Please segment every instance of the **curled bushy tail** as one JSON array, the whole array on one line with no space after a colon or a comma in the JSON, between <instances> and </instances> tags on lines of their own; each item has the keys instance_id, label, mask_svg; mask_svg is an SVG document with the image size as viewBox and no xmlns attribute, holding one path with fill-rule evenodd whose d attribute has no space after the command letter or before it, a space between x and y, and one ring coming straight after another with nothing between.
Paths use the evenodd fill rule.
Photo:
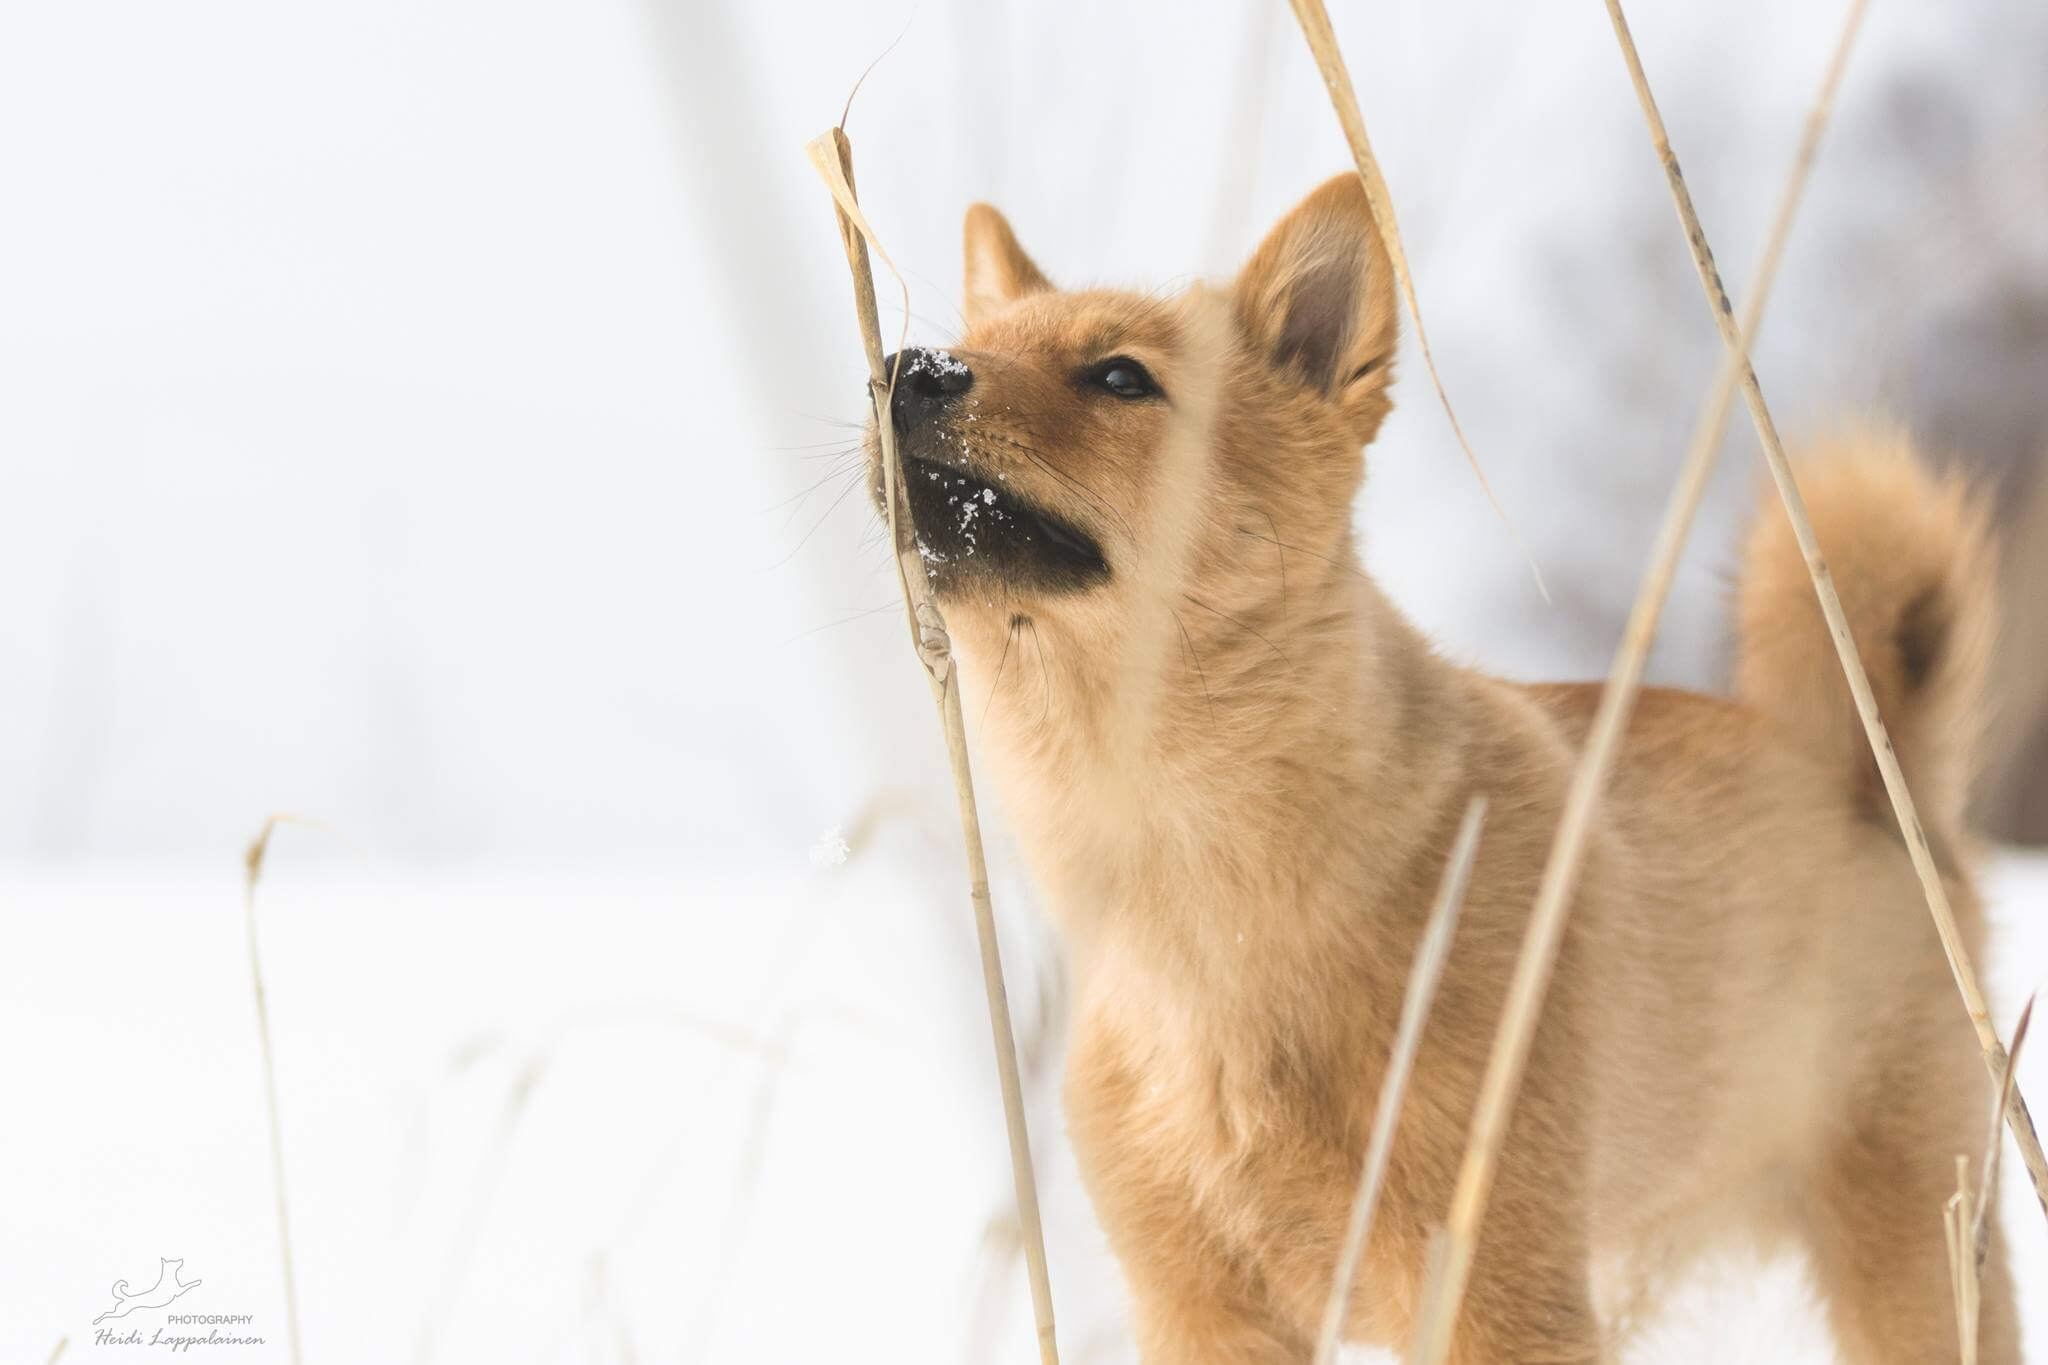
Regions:
<instances>
[{"instance_id":1,"label":"curled bushy tail","mask_svg":"<svg viewBox=\"0 0 2048 1365\"><path fill-rule=\"evenodd\" d=\"M1801 457L1797 479L1906 781L1927 825L1950 836L1959 832L1976 757L1984 678L1995 621L1995 557L1983 504L1962 478L1931 471L1900 432L1854 432L1818 443ZM1746 702L1778 717L1880 809L1888 811L1887 798L1798 545L1774 490L1768 490L1749 537L1739 597L1737 691Z\"/></svg>"}]
</instances>

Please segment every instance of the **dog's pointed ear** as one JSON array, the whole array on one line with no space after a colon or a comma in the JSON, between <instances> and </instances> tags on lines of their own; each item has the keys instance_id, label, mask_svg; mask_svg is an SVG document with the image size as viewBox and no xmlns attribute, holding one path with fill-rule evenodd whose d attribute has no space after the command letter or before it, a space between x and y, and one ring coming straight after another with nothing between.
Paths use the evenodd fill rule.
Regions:
<instances>
[{"instance_id":1,"label":"dog's pointed ear","mask_svg":"<svg viewBox=\"0 0 2048 1365\"><path fill-rule=\"evenodd\" d=\"M1375 426L1387 407L1384 389L1398 329L1398 307L1391 266L1358 175L1347 174L1331 179L1306 198L1273 229L1238 276L1231 293L1239 322L1249 337L1266 350L1276 368Z\"/></svg>"},{"instance_id":2,"label":"dog's pointed ear","mask_svg":"<svg viewBox=\"0 0 2048 1365\"><path fill-rule=\"evenodd\" d=\"M1024 296L1053 289L1051 284L1023 250L1005 217L991 205L976 202L967 209L964 225L964 294L963 313L970 328Z\"/></svg>"}]
</instances>

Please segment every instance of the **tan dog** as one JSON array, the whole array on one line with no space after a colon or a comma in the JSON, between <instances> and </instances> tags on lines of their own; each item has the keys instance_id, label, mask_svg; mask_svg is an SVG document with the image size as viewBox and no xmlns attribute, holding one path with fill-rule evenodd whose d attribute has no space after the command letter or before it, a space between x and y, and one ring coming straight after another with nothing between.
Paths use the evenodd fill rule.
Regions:
<instances>
[{"instance_id":1,"label":"tan dog","mask_svg":"<svg viewBox=\"0 0 2048 1365\"><path fill-rule=\"evenodd\" d=\"M1179 296L1055 292L990 207L966 217L966 336L953 352L907 351L893 409L928 569L954 632L1007 808L1059 925L1076 988L1066 1112L1091 1195L1128 1278L1147 1362L1302 1362L1327 1294L1411 958L1462 807L1483 791L1492 813L1408 1099L1347 1335L1384 1344L1406 1339L1430 1231L1443 1222L1510 971L1597 687L1506 683L1443 660L1358 569L1351 524L1363 453L1386 414L1397 314L1388 266L1355 176L1328 182L1279 224L1231 286ZM1727 1232L1794 1233L1809 1249L1842 1348L1853 1361L1943 1361L1957 1355L1940 1214L1959 1154L1983 1148L1989 1087L1789 533L1774 510L1758 520L1742 588L1738 701L1651 689L1642 696L1597 828L1487 1215L1455 1346L1460 1361L1594 1361L1606 1350L1591 1287L1595 1260L1638 1277ZM1973 952L1983 937L1960 821L1989 613L1990 553L1976 506L1891 437L1868 437L1810 470L1804 487ZM2016 1361L2016 1326L2002 1249L1992 1251L1981 1360Z\"/></svg>"}]
</instances>

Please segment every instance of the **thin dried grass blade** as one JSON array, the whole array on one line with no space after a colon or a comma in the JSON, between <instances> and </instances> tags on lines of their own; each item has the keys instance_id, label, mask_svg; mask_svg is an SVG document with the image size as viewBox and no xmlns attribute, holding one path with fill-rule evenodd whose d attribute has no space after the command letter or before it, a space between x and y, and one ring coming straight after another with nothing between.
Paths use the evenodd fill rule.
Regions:
<instances>
[{"instance_id":1,"label":"thin dried grass blade","mask_svg":"<svg viewBox=\"0 0 2048 1365\"><path fill-rule=\"evenodd\" d=\"M1988 1005L1952 910L1922 824L1879 711L1873 691L1780 438L1748 354L1745 338L1734 321L1720 277L1632 38L1620 0L1605 0L1611 23L1696 266L1709 309L1740 374L1742 392L1773 481L1807 567L1833 643L1958 990L1976 1032L1985 1065L1995 1080L2006 1071L2005 1049L1990 1018ZM2023 1096L2015 1087L2006 1115L2044 1213L2048 1216L2048 1165Z\"/></svg>"},{"instance_id":2,"label":"thin dried grass blade","mask_svg":"<svg viewBox=\"0 0 2048 1365\"><path fill-rule=\"evenodd\" d=\"M841 126L807 143L806 153L835 201L839 229L853 278L857 314L871 375L870 391L884 471L884 497L913 646L925 668L940 717L955 788L970 880L970 890L1008 1137L1015 1193L1024 1241L1041 1361L1047 1365L1058 1362L1051 1291L1014 1036L996 933L984 850L967 751L958 682L943 618L920 565L912 564L914 536L889 414L895 376L886 373L867 250L880 257L903 290L906 338L909 312L907 286L862 213L853 186L851 145Z\"/></svg>"},{"instance_id":3,"label":"thin dried grass blade","mask_svg":"<svg viewBox=\"0 0 2048 1365\"><path fill-rule=\"evenodd\" d=\"M901 485L902 474L889 415L897 375L886 368L869 257L870 245L899 286L904 320L895 354L900 357L907 339L911 303L906 280L879 242L860 209L853 185L851 146L842 128L835 127L806 144L806 155L832 195L837 209L837 223L853 280L857 319L870 372L871 393L884 476L884 507L898 579L913 640L920 636L918 606L929 598L929 590L913 561L915 532Z\"/></svg>"},{"instance_id":4,"label":"thin dried grass blade","mask_svg":"<svg viewBox=\"0 0 2048 1365\"><path fill-rule=\"evenodd\" d=\"M1975 1206L1971 1238L1976 1267L1980 1273L1988 1258L1990 1229L1989 1212L1995 1199L2000 1162L2003 1146L2002 1139L2015 1087L2015 1078L2019 1057L2027 1037L2036 997L2030 996L2017 1020L2007 1054L1987 1137L1987 1148L1979 1168L1984 1172L1982 1189Z\"/></svg>"},{"instance_id":5,"label":"thin dried grass blade","mask_svg":"<svg viewBox=\"0 0 2048 1365\"><path fill-rule=\"evenodd\" d=\"M1950 1279L1951 1298L1956 1312L1958 1339L1960 1344L1963 1329L1965 1292L1963 1286L1962 1253L1963 1239L1958 1226L1961 1214L1962 1194L1958 1192L1949 1196L1943 1203L1942 1216Z\"/></svg>"},{"instance_id":6,"label":"thin dried grass blade","mask_svg":"<svg viewBox=\"0 0 2048 1365\"><path fill-rule=\"evenodd\" d=\"M1358 1269L1369 1237L1406 1088L1460 912L1477 849L1487 803L1484 796L1474 796L1465 810L1410 972L1395 1042L1383 1077L1367 1149L1315 1355L1316 1365L1334 1365Z\"/></svg>"},{"instance_id":7,"label":"thin dried grass blade","mask_svg":"<svg viewBox=\"0 0 2048 1365\"><path fill-rule=\"evenodd\" d=\"M1956 1308L1960 1365L1976 1365L1980 1299L1977 1259L1968 1251L1968 1229L1973 1219L1967 1156L1956 1157L1957 1191L1943 1205L1943 1222L1950 1267L1952 1296Z\"/></svg>"},{"instance_id":8,"label":"thin dried grass blade","mask_svg":"<svg viewBox=\"0 0 2048 1365\"><path fill-rule=\"evenodd\" d=\"M1405 1365L1427 1365L1430 1343L1429 1323L1426 1316L1432 1307L1444 1302L1446 1278L1449 1272L1448 1259L1449 1232L1447 1228L1437 1227L1431 1234L1425 1256L1421 1292L1418 1303L1423 1307L1415 1322L1404 1360Z\"/></svg>"},{"instance_id":9,"label":"thin dried grass blade","mask_svg":"<svg viewBox=\"0 0 2048 1365\"><path fill-rule=\"evenodd\" d=\"M1590 827L1640 688L1644 665L1687 538L1714 466L1740 369L1731 356L1723 361L1692 438L1576 768L1542 878L1480 1096L1450 1216L1442 1273L1421 1298L1414 1335L1415 1359L1434 1363L1447 1356L1500 1150L1559 945ZM1741 325L1745 336L1757 331L1801 196L1864 6L1864 0L1853 0L1784 185L1746 301Z\"/></svg>"},{"instance_id":10,"label":"thin dried grass blade","mask_svg":"<svg viewBox=\"0 0 2048 1365\"><path fill-rule=\"evenodd\" d=\"M445 1330L460 1301L476 1251L504 1181L514 1144L527 1114L531 1097L552 1061L552 1045L542 1045L531 1052L513 1077L502 1101L490 1144L472 1177L469 1194L443 1260L436 1292L422 1314L413 1354L414 1365L430 1365L438 1359Z\"/></svg>"},{"instance_id":11,"label":"thin dried grass blade","mask_svg":"<svg viewBox=\"0 0 2048 1365\"><path fill-rule=\"evenodd\" d=\"M256 893L272 836L280 823L307 823L282 814L269 816L245 853L244 911L245 931L256 1016L272 1163L274 1211L278 1227L281 1276L285 1299L290 1360L296 1365L302 1360L300 1326L289 1214L289 1203L281 1124L281 1113L265 983L262 971L256 908Z\"/></svg>"},{"instance_id":12,"label":"thin dried grass blade","mask_svg":"<svg viewBox=\"0 0 2048 1365\"><path fill-rule=\"evenodd\" d=\"M1417 342L1433 386L1457 440L1488 501L1524 557L1539 592L1546 602L1552 600L1535 557L1494 491L1463 430L1442 381L1427 334L1387 185L1371 148L1353 85L1322 0L1289 0L1320 71L1351 150L1381 236L1414 325Z\"/></svg>"}]
</instances>

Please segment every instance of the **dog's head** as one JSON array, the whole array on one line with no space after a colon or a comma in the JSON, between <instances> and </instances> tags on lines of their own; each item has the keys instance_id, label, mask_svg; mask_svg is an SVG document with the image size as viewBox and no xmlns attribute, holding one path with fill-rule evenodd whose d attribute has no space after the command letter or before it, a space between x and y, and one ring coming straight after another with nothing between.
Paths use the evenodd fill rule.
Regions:
<instances>
[{"instance_id":1,"label":"dog's head","mask_svg":"<svg viewBox=\"0 0 2048 1365\"><path fill-rule=\"evenodd\" d=\"M940 596L1027 611L1117 595L1161 558L1191 565L1203 585L1242 602L1254 583L1215 580L1250 577L1281 591L1276 541L1312 556L1339 549L1362 470L1361 452L1386 414L1397 317L1391 273L1358 178L1347 174L1324 185L1281 220L1227 290L1198 287L1176 298L1106 290L1062 292L1033 264L998 211L976 204L965 217L965 335L948 351L914 348L890 359L898 374L891 415L927 570ZM1166 513L1191 490L1197 494L1191 516Z\"/></svg>"},{"instance_id":2,"label":"dog's head","mask_svg":"<svg viewBox=\"0 0 2048 1365\"><path fill-rule=\"evenodd\" d=\"M889 411L924 569L986 686L1026 625L1039 661L1019 671L1037 680L1069 670L1069 697L1130 693L1123 680L1149 677L1145 698L1174 697L1214 715L1233 650L1272 648L1294 621L1314 620L1357 567L1349 532L1363 453L1387 413L1397 314L1391 269L1357 176L1329 181L1286 215L1227 287L1195 286L1175 297L1108 290L1059 291L1025 253L1002 215L984 204L969 209L965 225L965 335L950 350L910 349L891 359L897 379ZM1041 692L1018 700L1040 714L1059 684L1046 679ZM881 462L871 457L871 489L881 503Z\"/></svg>"}]
</instances>

